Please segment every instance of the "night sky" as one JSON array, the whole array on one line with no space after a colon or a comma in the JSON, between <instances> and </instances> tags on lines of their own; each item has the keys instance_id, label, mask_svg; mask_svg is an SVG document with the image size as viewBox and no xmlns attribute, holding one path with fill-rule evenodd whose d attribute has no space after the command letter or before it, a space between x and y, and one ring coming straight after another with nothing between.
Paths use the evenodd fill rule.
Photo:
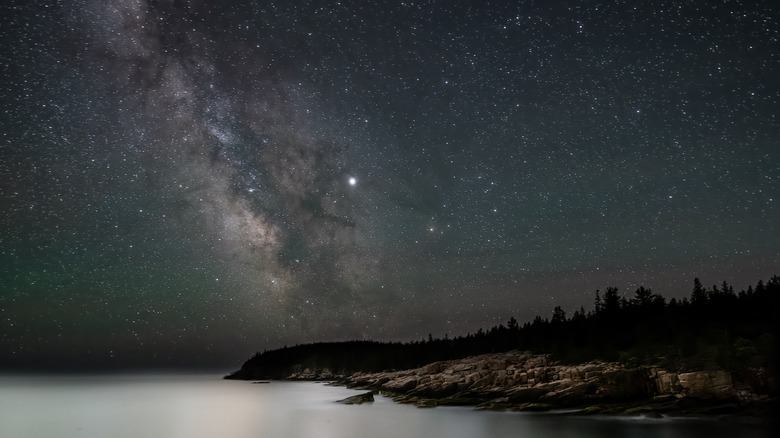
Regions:
<instances>
[{"instance_id":1,"label":"night sky","mask_svg":"<svg viewBox=\"0 0 780 438\"><path fill-rule=\"evenodd\" d=\"M707 285L727 281L738 290L780 272L780 15L773 1L307 1L105 0L41 1L9 0L0 9L0 366L72 367L209 366L236 368L255 351L307 342L356 339L404 341L465 334L516 318L523 323L560 305L567 311L592 308L595 290L617 285L629 298L640 284L669 298L689 296L694 276Z\"/></svg>"}]
</instances>

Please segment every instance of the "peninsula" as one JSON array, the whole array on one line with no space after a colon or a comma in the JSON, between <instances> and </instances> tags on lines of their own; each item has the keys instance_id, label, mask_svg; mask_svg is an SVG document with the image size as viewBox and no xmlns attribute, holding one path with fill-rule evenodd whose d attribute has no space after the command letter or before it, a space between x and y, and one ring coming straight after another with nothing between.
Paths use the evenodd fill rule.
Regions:
<instances>
[{"instance_id":1,"label":"peninsula","mask_svg":"<svg viewBox=\"0 0 780 438\"><path fill-rule=\"evenodd\" d=\"M258 353L227 379L271 379L322 380L383 393L398 401L423 407L466 405L489 409L507 409L524 411L565 410L587 413L642 415L769 415L777 396L777 336L772 320L780 309L780 277L736 293L727 283L706 290L696 279L690 300L666 300L648 289L639 288L632 299L621 298L616 288L608 288L603 297L598 292L593 312L578 311L570 318L557 306L550 320L539 317L521 326L513 318L505 325L461 337L425 340L403 344L361 341L309 344Z\"/></svg>"}]
</instances>

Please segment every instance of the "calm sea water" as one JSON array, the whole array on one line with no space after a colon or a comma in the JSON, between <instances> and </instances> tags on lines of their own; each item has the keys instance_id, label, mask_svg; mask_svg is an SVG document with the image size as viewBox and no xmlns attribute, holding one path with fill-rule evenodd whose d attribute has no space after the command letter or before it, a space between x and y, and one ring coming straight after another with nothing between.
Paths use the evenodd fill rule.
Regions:
<instances>
[{"instance_id":1,"label":"calm sea water","mask_svg":"<svg viewBox=\"0 0 780 438\"><path fill-rule=\"evenodd\" d=\"M476 411L470 408L441 407L427 410L396 403L379 396L373 404L343 406L334 401L362 392L311 382L274 382L267 384L220 380L220 376L159 376L140 375L134 376L53 377L0 376L0 438L56 437L133 438L292 438L296 437L317 438L392 438L569 437L653 437L674 438L704 437L708 438L761 437L769 436L761 425L711 420L576 417L545 414Z\"/></svg>"}]
</instances>

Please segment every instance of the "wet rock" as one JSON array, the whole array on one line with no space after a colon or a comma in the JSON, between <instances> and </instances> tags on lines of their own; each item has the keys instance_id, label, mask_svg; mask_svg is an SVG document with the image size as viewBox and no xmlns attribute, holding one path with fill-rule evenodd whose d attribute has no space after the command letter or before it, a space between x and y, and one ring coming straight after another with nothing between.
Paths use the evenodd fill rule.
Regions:
<instances>
[{"instance_id":1,"label":"wet rock","mask_svg":"<svg viewBox=\"0 0 780 438\"><path fill-rule=\"evenodd\" d=\"M339 403L350 405L357 404L361 404L369 402L374 402L373 392L365 392L367 393L360 394L353 396L337 401Z\"/></svg>"},{"instance_id":2,"label":"wet rock","mask_svg":"<svg viewBox=\"0 0 780 438\"><path fill-rule=\"evenodd\" d=\"M525 404L518 405L513 408L517 411L532 412L542 412L551 410L553 407L552 405L544 403L523 403Z\"/></svg>"},{"instance_id":3,"label":"wet rock","mask_svg":"<svg viewBox=\"0 0 780 438\"><path fill-rule=\"evenodd\" d=\"M413 404L419 408L432 408L437 406L438 404L436 400L432 399L419 399Z\"/></svg>"}]
</instances>

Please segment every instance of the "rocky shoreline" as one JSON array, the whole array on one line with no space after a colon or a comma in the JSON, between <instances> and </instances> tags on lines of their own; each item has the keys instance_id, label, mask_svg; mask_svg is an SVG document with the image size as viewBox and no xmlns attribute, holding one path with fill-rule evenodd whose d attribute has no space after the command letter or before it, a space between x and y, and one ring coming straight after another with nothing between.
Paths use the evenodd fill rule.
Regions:
<instances>
[{"instance_id":1,"label":"rocky shoreline","mask_svg":"<svg viewBox=\"0 0 780 438\"><path fill-rule=\"evenodd\" d=\"M475 406L481 409L528 411L565 410L582 414L639 415L654 417L696 415L742 415L754 417L768 416L774 399L765 394L759 394L746 383L733 380L730 373L721 369L676 373L652 366L628 367L620 363L596 361L575 365L564 365L552 361L549 356L516 351L505 353L489 354L432 363L416 369L372 373L336 374L326 369L294 368L288 378L294 380L325 380L350 387L367 389L391 397L397 402L414 404L420 407L451 406ZM757 370L758 374L767 375L766 370Z\"/></svg>"}]
</instances>

